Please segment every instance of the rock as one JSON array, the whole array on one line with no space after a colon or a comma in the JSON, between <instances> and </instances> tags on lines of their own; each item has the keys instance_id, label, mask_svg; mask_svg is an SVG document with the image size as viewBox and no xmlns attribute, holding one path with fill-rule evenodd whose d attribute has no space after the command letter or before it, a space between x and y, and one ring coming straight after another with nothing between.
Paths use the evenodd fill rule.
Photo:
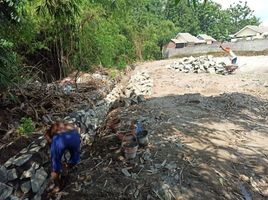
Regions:
<instances>
[{"instance_id":1,"label":"rock","mask_svg":"<svg viewBox=\"0 0 268 200\"><path fill-rule=\"evenodd\" d=\"M26 154L28 152L28 148L24 148L19 152L22 154Z\"/></svg>"},{"instance_id":2,"label":"rock","mask_svg":"<svg viewBox=\"0 0 268 200\"><path fill-rule=\"evenodd\" d=\"M33 162L30 168L31 169L27 169L29 170L23 172L22 177L21 175L20 179L26 178L29 178L33 176L34 175L36 170L39 168L39 164L35 162Z\"/></svg>"},{"instance_id":3,"label":"rock","mask_svg":"<svg viewBox=\"0 0 268 200\"><path fill-rule=\"evenodd\" d=\"M46 146L47 142L45 139L40 142L40 146L43 148Z\"/></svg>"},{"instance_id":4,"label":"rock","mask_svg":"<svg viewBox=\"0 0 268 200\"><path fill-rule=\"evenodd\" d=\"M12 195L10 197L9 195L9 200L20 200L20 198L16 196ZM26 199L25 199L23 200L28 200Z\"/></svg>"},{"instance_id":5,"label":"rock","mask_svg":"<svg viewBox=\"0 0 268 200\"><path fill-rule=\"evenodd\" d=\"M7 175L8 181L10 181L14 180L18 178L17 173L15 168L11 169L7 171Z\"/></svg>"},{"instance_id":6,"label":"rock","mask_svg":"<svg viewBox=\"0 0 268 200\"><path fill-rule=\"evenodd\" d=\"M4 165L6 167L8 167L12 165L15 159L15 157L12 157L7 161L6 162Z\"/></svg>"},{"instance_id":7,"label":"rock","mask_svg":"<svg viewBox=\"0 0 268 200\"><path fill-rule=\"evenodd\" d=\"M36 193L38 192L45 181L47 177L48 174L46 172L42 166L40 169L36 171L36 172L31 178L31 184L32 190L35 194Z\"/></svg>"},{"instance_id":8,"label":"rock","mask_svg":"<svg viewBox=\"0 0 268 200\"><path fill-rule=\"evenodd\" d=\"M131 177L131 175L128 171L127 168L123 168L122 170L121 168L121 171L125 176L130 177Z\"/></svg>"},{"instance_id":9,"label":"rock","mask_svg":"<svg viewBox=\"0 0 268 200\"><path fill-rule=\"evenodd\" d=\"M149 150L150 149L145 149L147 150L143 153L142 157L145 161L149 161L153 159L151 159L151 154Z\"/></svg>"},{"instance_id":10,"label":"rock","mask_svg":"<svg viewBox=\"0 0 268 200\"><path fill-rule=\"evenodd\" d=\"M216 74L216 73L214 68L209 68L208 67L207 72L211 74Z\"/></svg>"},{"instance_id":11,"label":"rock","mask_svg":"<svg viewBox=\"0 0 268 200\"><path fill-rule=\"evenodd\" d=\"M42 117L42 121L47 124L49 124L53 122L53 120L52 120L50 115L43 115Z\"/></svg>"},{"instance_id":12,"label":"rock","mask_svg":"<svg viewBox=\"0 0 268 200\"><path fill-rule=\"evenodd\" d=\"M144 95L140 95L137 97L138 103L140 103L145 101Z\"/></svg>"},{"instance_id":13,"label":"rock","mask_svg":"<svg viewBox=\"0 0 268 200\"><path fill-rule=\"evenodd\" d=\"M4 183L7 182L8 178L8 174L7 170L5 166L1 166L0 169L0 182Z\"/></svg>"},{"instance_id":14,"label":"rock","mask_svg":"<svg viewBox=\"0 0 268 200\"><path fill-rule=\"evenodd\" d=\"M22 155L17 158L13 160L13 164L17 166L20 166L27 162L32 156L32 154L24 154Z\"/></svg>"},{"instance_id":15,"label":"rock","mask_svg":"<svg viewBox=\"0 0 268 200\"><path fill-rule=\"evenodd\" d=\"M29 192L31 188L31 183L32 182L28 181L24 183L22 183L20 187L22 192L25 194Z\"/></svg>"},{"instance_id":16,"label":"rock","mask_svg":"<svg viewBox=\"0 0 268 200\"><path fill-rule=\"evenodd\" d=\"M36 146L32 148L28 151L31 153L35 153L39 152L39 150L43 147L39 146Z\"/></svg>"},{"instance_id":17,"label":"rock","mask_svg":"<svg viewBox=\"0 0 268 200\"><path fill-rule=\"evenodd\" d=\"M167 164L166 163L165 168L169 170L173 170L177 168L177 164L175 162L171 162Z\"/></svg>"},{"instance_id":18,"label":"rock","mask_svg":"<svg viewBox=\"0 0 268 200\"><path fill-rule=\"evenodd\" d=\"M3 200L4 200L11 196L13 189L13 188L5 184L0 182L0 199Z\"/></svg>"},{"instance_id":19,"label":"rock","mask_svg":"<svg viewBox=\"0 0 268 200\"><path fill-rule=\"evenodd\" d=\"M171 189L169 185L165 183L161 182L158 182L153 190L156 195L157 195L159 199L166 200L172 200L173 198L173 197L170 191L171 191Z\"/></svg>"}]
</instances>

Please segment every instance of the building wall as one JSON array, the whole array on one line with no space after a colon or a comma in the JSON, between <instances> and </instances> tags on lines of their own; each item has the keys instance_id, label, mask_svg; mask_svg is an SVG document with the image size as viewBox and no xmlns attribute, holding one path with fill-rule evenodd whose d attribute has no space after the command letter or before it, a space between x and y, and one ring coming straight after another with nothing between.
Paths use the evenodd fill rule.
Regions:
<instances>
[{"instance_id":1,"label":"building wall","mask_svg":"<svg viewBox=\"0 0 268 200\"><path fill-rule=\"evenodd\" d=\"M176 44L174 42L170 41L167 45L166 48L176 48Z\"/></svg>"},{"instance_id":2,"label":"building wall","mask_svg":"<svg viewBox=\"0 0 268 200\"><path fill-rule=\"evenodd\" d=\"M208 45L211 45L213 42L214 41L208 40L206 41Z\"/></svg>"},{"instance_id":3,"label":"building wall","mask_svg":"<svg viewBox=\"0 0 268 200\"><path fill-rule=\"evenodd\" d=\"M257 32L252 30L248 28L247 28L241 32L237 35L236 36L237 38L242 37L254 36L257 35Z\"/></svg>"},{"instance_id":4,"label":"building wall","mask_svg":"<svg viewBox=\"0 0 268 200\"><path fill-rule=\"evenodd\" d=\"M167 58L179 56L189 56L197 54L201 54L218 53L223 51L219 48L220 43L218 42L217 42L210 45L204 45L188 46L184 48L178 49L164 49L162 53L164 58ZM229 42L222 45L225 47L230 47L233 51L246 52L252 51L257 52L268 50L268 39L261 39L263 40L244 41L246 40L236 42L234 43Z\"/></svg>"}]
</instances>

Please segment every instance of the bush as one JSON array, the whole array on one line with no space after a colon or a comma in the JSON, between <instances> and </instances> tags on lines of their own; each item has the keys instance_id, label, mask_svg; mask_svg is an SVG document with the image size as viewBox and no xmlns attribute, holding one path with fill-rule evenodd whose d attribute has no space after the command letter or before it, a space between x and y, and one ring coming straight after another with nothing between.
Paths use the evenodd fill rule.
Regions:
<instances>
[{"instance_id":1,"label":"bush","mask_svg":"<svg viewBox=\"0 0 268 200\"><path fill-rule=\"evenodd\" d=\"M25 118L23 117L20 121L20 125L18 129L19 134L22 135L27 135L35 131L35 127L33 122L31 118Z\"/></svg>"},{"instance_id":2,"label":"bush","mask_svg":"<svg viewBox=\"0 0 268 200\"><path fill-rule=\"evenodd\" d=\"M0 39L0 84L0 89L6 88L7 87L14 82L14 81L19 79L18 62L17 55L12 49L13 45L14 44L4 39Z\"/></svg>"}]
</instances>

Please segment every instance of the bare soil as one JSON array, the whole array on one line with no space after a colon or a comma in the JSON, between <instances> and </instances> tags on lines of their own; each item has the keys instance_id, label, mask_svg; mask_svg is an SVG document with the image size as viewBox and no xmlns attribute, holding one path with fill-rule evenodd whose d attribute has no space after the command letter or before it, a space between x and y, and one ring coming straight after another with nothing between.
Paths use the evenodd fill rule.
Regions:
<instances>
[{"instance_id":1,"label":"bare soil","mask_svg":"<svg viewBox=\"0 0 268 200\"><path fill-rule=\"evenodd\" d=\"M149 62L137 66L133 73L140 71L147 71L151 76L154 82L152 95L146 98L146 101L138 105L133 105L127 108L122 107L116 109L110 113L107 119L107 124L119 118L122 124L127 123L133 119L138 119L142 121L145 129L149 131L150 144L146 147L139 149L136 160L127 161L123 158L120 149L120 143L114 135L114 131L107 129L99 139L90 147L85 147L82 163L71 173L70 184L61 192L50 198L58 198L71 200L80 199L175 199L180 200L235 199L239 200L244 199L268 199L268 88L268 66L267 57L245 57L241 60L250 64L248 68L228 76L205 74L187 74L175 72L164 67L173 60ZM130 176L123 173L121 169L126 169ZM255 68L253 63L257 63Z\"/></svg>"}]
</instances>

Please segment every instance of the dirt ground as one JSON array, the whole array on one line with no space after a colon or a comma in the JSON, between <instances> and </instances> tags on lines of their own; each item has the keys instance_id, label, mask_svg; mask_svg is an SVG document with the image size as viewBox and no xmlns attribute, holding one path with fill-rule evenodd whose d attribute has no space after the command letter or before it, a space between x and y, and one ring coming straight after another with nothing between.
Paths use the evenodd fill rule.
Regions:
<instances>
[{"instance_id":1,"label":"dirt ground","mask_svg":"<svg viewBox=\"0 0 268 200\"><path fill-rule=\"evenodd\" d=\"M205 74L187 74L175 72L166 68L166 64L171 63L172 59L145 63L137 66L134 72L145 71L149 73L154 82L152 95L146 98L145 102L125 108L119 108L110 113L108 121L118 117L122 123L135 119L142 121L145 129L149 131L150 144L146 147L140 148L136 159L131 161L124 160L120 152L120 144L111 132L99 140L92 147L86 147L82 162L73 173L69 184L62 193L57 194L56 198L61 199L156 199L164 200L173 199L180 200L235 199L239 200L244 199L268 199L268 57L262 56L258 57L242 57L239 61L247 63L236 73L228 76Z\"/></svg>"}]
</instances>

